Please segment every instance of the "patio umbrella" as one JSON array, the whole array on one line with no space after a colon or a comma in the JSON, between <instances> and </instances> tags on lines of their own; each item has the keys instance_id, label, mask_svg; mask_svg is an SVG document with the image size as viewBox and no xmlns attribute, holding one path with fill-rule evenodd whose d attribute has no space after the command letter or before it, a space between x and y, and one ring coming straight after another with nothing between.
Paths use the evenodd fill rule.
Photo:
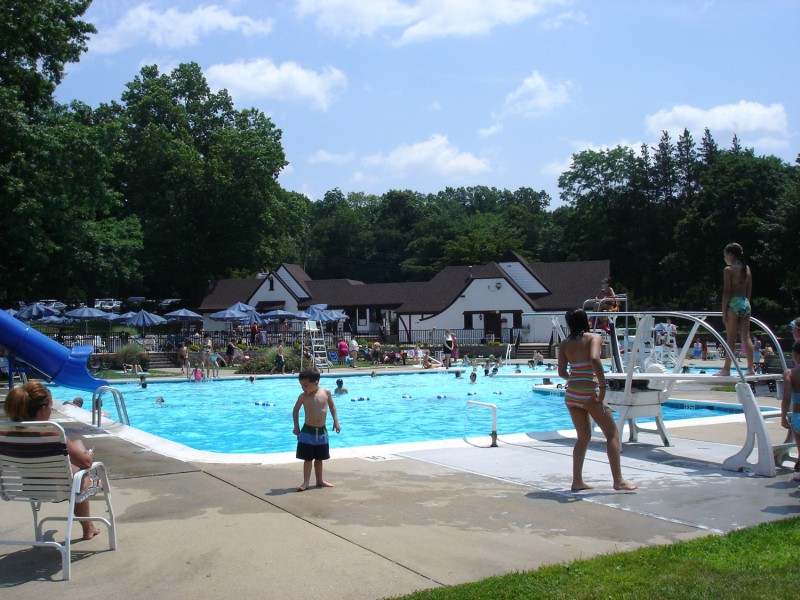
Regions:
<instances>
[{"instance_id":1,"label":"patio umbrella","mask_svg":"<svg viewBox=\"0 0 800 600\"><path fill-rule=\"evenodd\" d=\"M315 304L317 305L312 305L305 309L301 314L306 315L308 320L318 321L323 320L323 316L327 308L327 304Z\"/></svg>"},{"instance_id":2,"label":"patio umbrella","mask_svg":"<svg viewBox=\"0 0 800 600\"><path fill-rule=\"evenodd\" d=\"M274 322L274 319L270 319L254 311L246 313L246 314L243 320L243 323L250 325L254 323L261 325L262 324L266 324Z\"/></svg>"},{"instance_id":3,"label":"patio umbrella","mask_svg":"<svg viewBox=\"0 0 800 600\"><path fill-rule=\"evenodd\" d=\"M236 321L241 321L247 318L247 314L248 313L236 310L229 309L222 310L211 314L209 316L212 320L219 321L225 321L229 322Z\"/></svg>"},{"instance_id":4,"label":"patio umbrella","mask_svg":"<svg viewBox=\"0 0 800 600\"><path fill-rule=\"evenodd\" d=\"M57 316L61 313L56 309L52 308L40 303L35 303L25 307L14 315L17 318L24 321L36 321L48 316Z\"/></svg>"},{"instance_id":5,"label":"patio umbrella","mask_svg":"<svg viewBox=\"0 0 800 600\"><path fill-rule=\"evenodd\" d=\"M330 321L338 321L350 319L348 315L340 311L334 310L325 310L323 314L325 318L321 320Z\"/></svg>"},{"instance_id":6,"label":"patio umbrella","mask_svg":"<svg viewBox=\"0 0 800 600\"><path fill-rule=\"evenodd\" d=\"M241 302L237 302L237 303L227 308L227 310L237 311L246 313L256 311L255 307L249 305Z\"/></svg>"},{"instance_id":7,"label":"patio umbrella","mask_svg":"<svg viewBox=\"0 0 800 600\"><path fill-rule=\"evenodd\" d=\"M3 311L12 316L16 315L18 311L13 308L9 308Z\"/></svg>"},{"instance_id":8,"label":"patio umbrella","mask_svg":"<svg viewBox=\"0 0 800 600\"><path fill-rule=\"evenodd\" d=\"M199 314L189 310L184 308L177 310L173 311L164 315L166 317L171 321L186 322L203 321L203 316Z\"/></svg>"},{"instance_id":9,"label":"patio umbrella","mask_svg":"<svg viewBox=\"0 0 800 600\"><path fill-rule=\"evenodd\" d=\"M102 310L91 307L82 307L66 312L65 316L75 321L83 321L85 324L85 333L88 333L88 322L92 320L100 320L109 321L111 320L110 315L113 313L109 313Z\"/></svg>"},{"instance_id":10,"label":"patio umbrella","mask_svg":"<svg viewBox=\"0 0 800 600\"><path fill-rule=\"evenodd\" d=\"M303 313L296 313L279 309L270 311L261 314L262 317L277 319L285 319L308 320L309 317Z\"/></svg>"},{"instance_id":11,"label":"patio umbrella","mask_svg":"<svg viewBox=\"0 0 800 600\"><path fill-rule=\"evenodd\" d=\"M167 322L167 320L159 315L151 313L144 310L142 310L135 313L132 317L127 320L127 325L137 327L142 327L142 328L160 324Z\"/></svg>"},{"instance_id":12,"label":"patio umbrella","mask_svg":"<svg viewBox=\"0 0 800 600\"><path fill-rule=\"evenodd\" d=\"M58 324L71 323L72 319L64 316L60 316L52 315L53 316L48 316L41 319L40 318L40 322L45 323L51 323Z\"/></svg>"},{"instance_id":13,"label":"patio umbrella","mask_svg":"<svg viewBox=\"0 0 800 600\"><path fill-rule=\"evenodd\" d=\"M79 321L100 320L108 320L110 313L91 307L82 307L66 312L65 316Z\"/></svg>"}]
</instances>

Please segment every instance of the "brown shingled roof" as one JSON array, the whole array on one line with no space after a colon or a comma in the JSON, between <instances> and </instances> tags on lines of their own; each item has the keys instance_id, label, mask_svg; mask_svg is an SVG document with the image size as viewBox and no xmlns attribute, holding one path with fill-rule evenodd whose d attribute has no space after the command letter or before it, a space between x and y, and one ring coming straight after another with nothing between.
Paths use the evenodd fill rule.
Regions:
<instances>
[{"instance_id":1,"label":"brown shingled roof","mask_svg":"<svg viewBox=\"0 0 800 600\"><path fill-rule=\"evenodd\" d=\"M531 272L547 286L551 293L534 299L534 307L539 311L565 310L582 307L584 301L591 298L595 298L600 289L601 279L610 274L610 261L606 260L594 261L543 263L537 263L530 265Z\"/></svg>"},{"instance_id":2,"label":"brown shingled roof","mask_svg":"<svg viewBox=\"0 0 800 600\"><path fill-rule=\"evenodd\" d=\"M199 308L199 312L214 312L225 309L239 301L246 302L253 297L260 286L264 284L265 279L225 279L210 282L207 292Z\"/></svg>"}]
</instances>

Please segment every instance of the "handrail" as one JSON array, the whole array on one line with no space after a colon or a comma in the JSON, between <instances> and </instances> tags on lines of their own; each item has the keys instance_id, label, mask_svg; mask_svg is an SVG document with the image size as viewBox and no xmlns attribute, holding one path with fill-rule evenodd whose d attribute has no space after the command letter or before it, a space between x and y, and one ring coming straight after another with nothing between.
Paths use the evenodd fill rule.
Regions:
<instances>
[{"instance_id":1,"label":"handrail","mask_svg":"<svg viewBox=\"0 0 800 600\"><path fill-rule=\"evenodd\" d=\"M114 399L117 412L118 422L126 425L130 425L129 419L122 393L118 389L108 386L101 386L94 391L92 399L92 426L101 427L102 411L102 396L107 392L111 392Z\"/></svg>"},{"instance_id":2,"label":"handrail","mask_svg":"<svg viewBox=\"0 0 800 600\"><path fill-rule=\"evenodd\" d=\"M491 436L492 442L490 447L498 447L497 442L497 406L494 404L477 401L468 400L466 403L466 408L470 405L480 406L487 407L492 409L492 427Z\"/></svg>"}]
</instances>

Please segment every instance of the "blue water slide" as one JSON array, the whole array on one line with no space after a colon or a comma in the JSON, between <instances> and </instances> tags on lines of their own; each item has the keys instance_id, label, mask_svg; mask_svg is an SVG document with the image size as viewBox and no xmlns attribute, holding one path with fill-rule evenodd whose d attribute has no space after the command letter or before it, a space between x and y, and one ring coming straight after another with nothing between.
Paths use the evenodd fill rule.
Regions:
<instances>
[{"instance_id":1,"label":"blue water slide","mask_svg":"<svg viewBox=\"0 0 800 600\"><path fill-rule=\"evenodd\" d=\"M94 350L92 346L75 346L71 350L60 344L21 321L12 317L4 311L0 311L0 345L6 349L12 358L16 358L28 364L51 380L60 385L92 392L99 387L109 385L106 381L92 377L87 370L87 360Z\"/></svg>"}]
</instances>

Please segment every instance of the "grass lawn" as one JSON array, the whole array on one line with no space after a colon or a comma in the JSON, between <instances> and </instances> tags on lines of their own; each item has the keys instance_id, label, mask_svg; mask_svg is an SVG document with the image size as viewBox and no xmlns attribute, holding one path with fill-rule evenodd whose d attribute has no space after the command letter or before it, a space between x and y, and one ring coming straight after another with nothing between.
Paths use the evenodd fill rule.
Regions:
<instances>
[{"instance_id":1,"label":"grass lawn","mask_svg":"<svg viewBox=\"0 0 800 600\"><path fill-rule=\"evenodd\" d=\"M715 536L669 545L648 547L629 552L611 554L564 564L543 567L537 570L490 578L479 582L423 591L401 597L408 600L434 600L588 599L625 598L669 599L757 599L774 600L800 597L800 518L789 518L733 532L723 536ZM797 502L796 496L788 496L788 502Z\"/></svg>"}]
</instances>

